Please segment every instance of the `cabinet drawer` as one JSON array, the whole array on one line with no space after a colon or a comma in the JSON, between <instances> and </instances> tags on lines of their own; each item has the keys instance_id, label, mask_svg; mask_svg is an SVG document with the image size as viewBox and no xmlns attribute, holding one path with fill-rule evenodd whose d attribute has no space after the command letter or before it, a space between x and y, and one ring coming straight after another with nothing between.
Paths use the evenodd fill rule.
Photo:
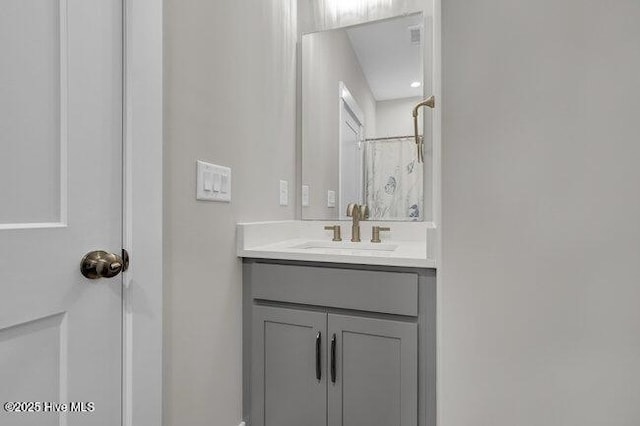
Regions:
<instances>
[{"instance_id":1,"label":"cabinet drawer","mask_svg":"<svg viewBox=\"0 0 640 426\"><path fill-rule=\"evenodd\" d=\"M245 271L250 273L250 279L252 283L252 298L259 299L375 312L411 316L418 316L418 273L358 270L308 266L259 263L250 263Z\"/></svg>"}]
</instances>

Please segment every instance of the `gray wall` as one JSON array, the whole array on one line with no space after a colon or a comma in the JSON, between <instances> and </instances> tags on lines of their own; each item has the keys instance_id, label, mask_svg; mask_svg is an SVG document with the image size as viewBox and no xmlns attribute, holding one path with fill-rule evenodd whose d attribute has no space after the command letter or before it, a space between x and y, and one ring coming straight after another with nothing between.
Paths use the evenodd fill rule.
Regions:
<instances>
[{"instance_id":1,"label":"gray wall","mask_svg":"<svg viewBox=\"0 0 640 426\"><path fill-rule=\"evenodd\" d=\"M413 122L411 116L411 112L416 104L423 99L419 97L417 98L408 98L380 101L376 102L376 132L375 137L413 136L414 132ZM423 120L419 120L419 133L422 134Z\"/></svg>"},{"instance_id":2,"label":"gray wall","mask_svg":"<svg viewBox=\"0 0 640 426\"><path fill-rule=\"evenodd\" d=\"M165 0L165 178L164 187L165 213L165 362L164 417L166 426L237 426L241 419L241 262L235 257L235 228L238 221L292 219L294 215L295 161L296 2L291 0L197 1ZM232 167L232 203L195 202L195 159L202 159ZM278 207L278 179L290 180L290 207Z\"/></svg>"},{"instance_id":3,"label":"gray wall","mask_svg":"<svg viewBox=\"0 0 640 426\"><path fill-rule=\"evenodd\" d=\"M552 425L575 426L635 426L640 424L640 215L640 2L633 0L599 1L594 0L536 1L490 0L478 2L443 0L443 253L440 424L444 426L529 426Z\"/></svg>"},{"instance_id":4,"label":"gray wall","mask_svg":"<svg viewBox=\"0 0 640 426\"><path fill-rule=\"evenodd\" d=\"M302 184L310 186L310 206L302 208L302 218L307 219L338 219L340 214L345 215L338 209L339 189L339 152L341 124L339 120L339 82L343 81L355 99L364 114L365 138L375 135L375 126L376 102L345 29L304 35L302 41ZM336 190L336 208L327 208L327 190Z\"/></svg>"}]
</instances>

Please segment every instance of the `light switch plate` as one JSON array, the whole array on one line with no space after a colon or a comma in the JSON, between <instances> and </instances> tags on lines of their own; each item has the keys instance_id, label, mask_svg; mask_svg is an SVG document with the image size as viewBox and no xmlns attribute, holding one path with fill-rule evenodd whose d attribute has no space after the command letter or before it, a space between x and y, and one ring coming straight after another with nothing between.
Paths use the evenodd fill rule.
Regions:
<instances>
[{"instance_id":1,"label":"light switch plate","mask_svg":"<svg viewBox=\"0 0 640 426\"><path fill-rule=\"evenodd\" d=\"M205 192L214 190L214 175L212 171L205 170L204 175L204 179L203 188Z\"/></svg>"},{"instance_id":2,"label":"light switch plate","mask_svg":"<svg viewBox=\"0 0 640 426\"><path fill-rule=\"evenodd\" d=\"M279 202L280 206L288 206L288 181L284 180L280 180L279 187Z\"/></svg>"},{"instance_id":3,"label":"light switch plate","mask_svg":"<svg viewBox=\"0 0 640 426\"><path fill-rule=\"evenodd\" d=\"M209 163L202 161L197 161L196 174L196 200L208 201L231 202L231 170L230 168Z\"/></svg>"},{"instance_id":4,"label":"light switch plate","mask_svg":"<svg viewBox=\"0 0 640 426\"><path fill-rule=\"evenodd\" d=\"M305 207L309 207L310 204L309 195L310 188L309 185L302 185L302 206Z\"/></svg>"},{"instance_id":5,"label":"light switch plate","mask_svg":"<svg viewBox=\"0 0 640 426\"><path fill-rule=\"evenodd\" d=\"M336 195L335 191L331 190L328 190L327 201L327 207L330 208L335 208L336 202Z\"/></svg>"}]
</instances>

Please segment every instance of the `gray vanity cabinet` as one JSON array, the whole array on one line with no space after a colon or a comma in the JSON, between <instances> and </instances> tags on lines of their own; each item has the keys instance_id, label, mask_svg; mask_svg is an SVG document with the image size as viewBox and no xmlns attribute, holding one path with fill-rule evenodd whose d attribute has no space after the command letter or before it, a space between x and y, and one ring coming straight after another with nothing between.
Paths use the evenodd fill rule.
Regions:
<instances>
[{"instance_id":1,"label":"gray vanity cabinet","mask_svg":"<svg viewBox=\"0 0 640 426\"><path fill-rule=\"evenodd\" d=\"M328 386L328 426L417 426L418 400L418 371L417 328L416 324L393 321L328 314L329 350L328 360L335 359L336 366L335 376L330 378Z\"/></svg>"},{"instance_id":2,"label":"gray vanity cabinet","mask_svg":"<svg viewBox=\"0 0 640 426\"><path fill-rule=\"evenodd\" d=\"M369 267L361 265L322 265L298 262L245 260L243 268L244 339L243 416L248 426L435 426L435 271L387 267Z\"/></svg>"},{"instance_id":3,"label":"gray vanity cabinet","mask_svg":"<svg viewBox=\"0 0 640 426\"><path fill-rule=\"evenodd\" d=\"M254 329L253 384L260 391L255 393L254 412L259 414L252 416L251 426L326 426L327 407L326 396L326 373L321 370L319 375L316 367L325 366L322 342L326 333L326 314L316 312L258 306L254 306Z\"/></svg>"},{"instance_id":4,"label":"gray vanity cabinet","mask_svg":"<svg viewBox=\"0 0 640 426\"><path fill-rule=\"evenodd\" d=\"M417 422L417 373L417 325L389 320L363 318L351 316L276 307L254 306L253 357L254 413L251 426L394 426L415 426Z\"/></svg>"}]
</instances>

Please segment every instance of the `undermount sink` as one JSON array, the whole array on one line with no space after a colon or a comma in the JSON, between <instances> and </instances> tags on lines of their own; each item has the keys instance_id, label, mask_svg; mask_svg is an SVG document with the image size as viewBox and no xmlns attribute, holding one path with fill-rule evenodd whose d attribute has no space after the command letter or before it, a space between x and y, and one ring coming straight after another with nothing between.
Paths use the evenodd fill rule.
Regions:
<instances>
[{"instance_id":1,"label":"undermount sink","mask_svg":"<svg viewBox=\"0 0 640 426\"><path fill-rule=\"evenodd\" d=\"M293 249L297 249L310 250L314 249L331 250L356 250L379 251L391 252L396 250L398 246L397 244L374 243L362 242L350 242L346 241L342 242L326 241L310 241L290 247Z\"/></svg>"},{"instance_id":2,"label":"undermount sink","mask_svg":"<svg viewBox=\"0 0 640 426\"><path fill-rule=\"evenodd\" d=\"M435 260L428 256L430 248L434 246L435 226L426 222L392 222L393 234L382 234L382 243L371 243L374 232L366 232L361 236L362 242L351 242L351 235L342 235L343 241L332 241L332 234L338 234L335 229L331 233L326 221L283 221L281 222L259 222L238 225L238 256L247 259L267 259L309 262L318 262L405 267L436 268ZM348 229L352 223L346 221L338 223L343 229ZM367 222L366 226L377 226L390 227L384 223L375 223ZM431 231L431 238L427 235Z\"/></svg>"}]
</instances>

